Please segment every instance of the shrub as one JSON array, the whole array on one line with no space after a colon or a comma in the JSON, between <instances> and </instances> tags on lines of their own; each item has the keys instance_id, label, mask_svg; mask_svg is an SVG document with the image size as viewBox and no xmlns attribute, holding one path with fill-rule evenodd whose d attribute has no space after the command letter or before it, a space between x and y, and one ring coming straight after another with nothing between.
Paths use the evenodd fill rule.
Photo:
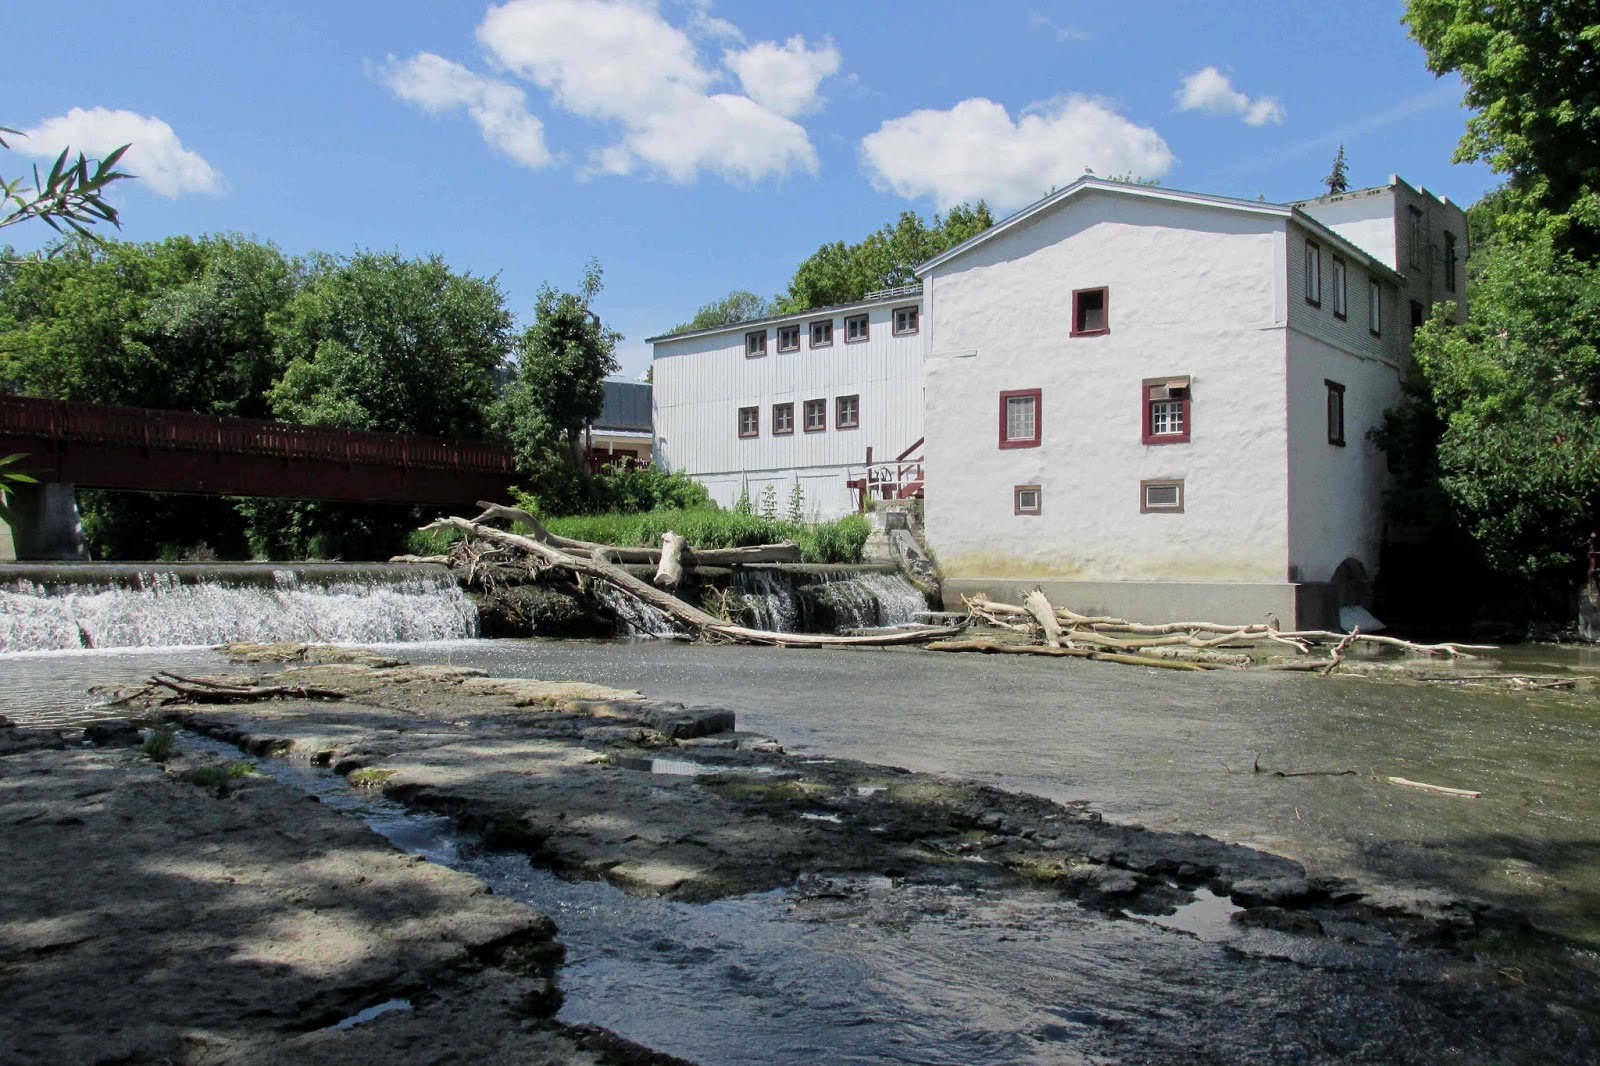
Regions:
<instances>
[{"instance_id":1,"label":"shrub","mask_svg":"<svg viewBox=\"0 0 1600 1066\"><path fill-rule=\"evenodd\" d=\"M167 761L173 752L175 744L175 728L169 725L162 725L150 729L141 746L142 753L152 760L159 763Z\"/></svg>"}]
</instances>

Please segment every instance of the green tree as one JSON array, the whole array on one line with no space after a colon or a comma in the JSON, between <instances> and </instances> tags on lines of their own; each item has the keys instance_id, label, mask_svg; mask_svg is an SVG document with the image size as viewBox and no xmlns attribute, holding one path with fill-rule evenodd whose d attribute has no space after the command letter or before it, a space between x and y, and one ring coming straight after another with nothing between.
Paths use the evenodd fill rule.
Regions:
<instances>
[{"instance_id":1,"label":"green tree","mask_svg":"<svg viewBox=\"0 0 1600 1066\"><path fill-rule=\"evenodd\" d=\"M887 224L857 244L847 245L840 240L823 245L796 268L787 292L774 301L775 312L790 313L862 300L870 292L915 282L914 267L993 225L993 218L986 203L979 201L975 205L959 204L944 216L934 215L931 225L914 211L903 211L895 222Z\"/></svg>"},{"instance_id":2,"label":"green tree","mask_svg":"<svg viewBox=\"0 0 1600 1066\"><path fill-rule=\"evenodd\" d=\"M753 293L743 290L734 290L722 299L703 305L689 321L676 326L669 332L676 333L721 327L768 316L774 312L772 303Z\"/></svg>"},{"instance_id":3,"label":"green tree","mask_svg":"<svg viewBox=\"0 0 1600 1066\"><path fill-rule=\"evenodd\" d=\"M1436 74L1458 73L1467 87L1464 102L1475 111L1454 156L1457 161L1481 160L1508 177L1507 190L1513 202L1501 221L1523 236L1537 229L1552 229L1560 245L1587 257L1600 254L1600 47L1600 23L1593 0L1509 0L1490 4L1479 0L1410 0L1404 20L1413 38L1426 50L1428 68Z\"/></svg>"},{"instance_id":4,"label":"green tree","mask_svg":"<svg viewBox=\"0 0 1600 1066\"><path fill-rule=\"evenodd\" d=\"M1551 235L1530 240L1492 244L1473 257L1469 319L1463 326L1451 325L1442 304L1415 335L1413 348L1421 378L1402 407L1389 415L1377 438L1401 468L1396 508L1415 517L1439 507L1475 540L1492 569L1527 580L1550 582L1571 574L1589 533L1600 521L1600 364L1600 266L1583 262L1557 247Z\"/></svg>"},{"instance_id":5,"label":"green tree","mask_svg":"<svg viewBox=\"0 0 1600 1066\"><path fill-rule=\"evenodd\" d=\"M1344 144L1340 145L1329 176L1324 179L1324 183L1328 188L1330 196L1347 192L1349 187Z\"/></svg>"},{"instance_id":6,"label":"green tree","mask_svg":"<svg viewBox=\"0 0 1600 1066\"><path fill-rule=\"evenodd\" d=\"M540 479L547 508L559 510L575 504L574 485L590 486L582 461L585 428L602 413L605 378L619 369L614 350L622 334L604 326L590 305L603 288L603 273L598 261L589 261L578 293L564 292L545 284L536 297L534 321L516 341L516 372L496 406L494 418L500 433L513 444L519 468Z\"/></svg>"}]
</instances>

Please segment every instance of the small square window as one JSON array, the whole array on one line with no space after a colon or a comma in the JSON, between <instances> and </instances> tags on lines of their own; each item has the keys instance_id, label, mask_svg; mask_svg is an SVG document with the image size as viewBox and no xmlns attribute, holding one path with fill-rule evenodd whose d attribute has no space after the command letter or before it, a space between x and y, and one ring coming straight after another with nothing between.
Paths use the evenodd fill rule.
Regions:
<instances>
[{"instance_id":1,"label":"small square window","mask_svg":"<svg viewBox=\"0 0 1600 1066\"><path fill-rule=\"evenodd\" d=\"M1304 294L1306 302L1314 306L1320 306L1322 297L1321 290L1321 267L1320 246L1314 242L1307 240L1304 247Z\"/></svg>"},{"instance_id":2,"label":"small square window","mask_svg":"<svg viewBox=\"0 0 1600 1066\"><path fill-rule=\"evenodd\" d=\"M844 318L845 341L848 343L865 341L869 339L869 315L863 314Z\"/></svg>"},{"instance_id":3,"label":"small square window","mask_svg":"<svg viewBox=\"0 0 1600 1066\"><path fill-rule=\"evenodd\" d=\"M916 334L919 329L919 306L909 306L895 309L893 313L893 332L897 335Z\"/></svg>"},{"instance_id":4,"label":"small square window","mask_svg":"<svg viewBox=\"0 0 1600 1066\"><path fill-rule=\"evenodd\" d=\"M826 429L826 399L815 399L804 401L803 411L805 432L818 432Z\"/></svg>"},{"instance_id":5,"label":"small square window","mask_svg":"<svg viewBox=\"0 0 1600 1066\"><path fill-rule=\"evenodd\" d=\"M1141 513L1155 513L1159 512L1180 513L1184 512L1184 482L1180 479L1161 479L1140 481L1141 505Z\"/></svg>"},{"instance_id":6,"label":"small square window","mask_svg":"<svg viewBox=\"0 0 1600 1066\"><path fill-rule=\"evenodd\" d=\"M836 428L842 429L859 427L859 395L854 395L837 397L836 402Z\"/></svg>"},{"instance_id":7,"label":"small square window","mask_svg":"<svg viewBox=\"0 0 1600 1066\"><path fill-rule=\"evenodd\" d=\"M1014 485L1014 515L1040 515L1042 510L1042 499L1041 486L1036 485Z\"/></svg>"},{"instance_id":8,"label":"small square window","mask_svg":"<svg viewBox=\"0 0 1600 1066\"><path fill-rule=\"evenodd\" d=\"M1108 288L1102 288L1075 290L1072 295L1072 336L1102 334L1108 332Z\"/></svg>"},{"instance_id":9,"label":"small square window","mask_svg":"<svg viewBox=\"0 0 1600 1066\"><path fill-rule=\"evenodd\" d=\"M1345 413L1344 409L1345 387L1341 384L1325 379L1327 391L1326 401L1327 413L1327 428L1328 442L1332 445L1342 447L1346 446L1345 431Z\"/></svg>"},{"instance_id":10,"label":"small square window","mask_svg":"<svg viewBox=\"0 0 1600 1066\"><path fill-rule=\"evenodd\" d=\"M1190 382L1189 377L1168 377L1164 378L1145 379L1142 386L1143 420L1142 444L1153 445L1189 442L1191 434L1191 405Z\"/></svg>"},{"instance_id":11,"label":"small square window","mask_svg":"<svg viewBox=\"0 0 1600 1066\"><path fill-rule=\"evenodd\" d=\"M1369 278L1369 331L1375 336L1381 335L1382 312L1381 307L1382 302L1381 298L1382 294L1381 283L1375 278Z\"/></svg>"},{"instance_id":12,"label":"small square window","mask_svg":"<svg viewBox=\"0 0 1600 1066\"><path fill-rule=\"evenodd\" d=\"M777 347L779 352L799 350L800 346L801 329L800 325L780 326L778 332Z\"/></svg>"},{"instance_id":13,"label":"small square window","mask_svg":"<svg viewBox=\"0 0 1600 1066\"><path fill-rule=\"evenodd\" d=\"M759 435L759 407L743 407L739 409L738 431L739 437L744 438L755 437Z\"/></svg>"},{"instance_id":14,"label":"small square window","mask_svg":"<svg viewBox=\"0 0 1600 1066\"><path fill-rule=\"evenodd\" d=\"M1001 392L999 406L999 447L1004 448L1038 447L1041 442L1041 389Z\"/></svg>"},{"instance_id":15,"label":"small square window","mask_svg":"<svg viewBox=\"0 0 1600 1066\"><path fill-rule=\"evenodd\" d=\"M831 319L823 321L810 323L810 347L815 348L831 346L833 342L833 323Z\"/></svg>"},{"instance_id":16,"label":"small square window","mask_svg":"<svg viewBox=\"0 0 1600 1066\"><path fill-rule=\"evenodd\" d=\"M1333 314L1338 318L1343 319L1347 318L1347 269L1345 261L1335 255L1332 259L1332 288Z\"/></svg>"},{"instance_id":17,"label":"small square window","mask_svg":"<svg viewBox=\"0 0 1600 1066\"><path fill-rule=\"evenodd\" d=\"M772 435L788 435L794 432L794 403L788 403L774 404L772 412Z\"/></svg>"},{"instance_id":18,"label":"small square window","mask_svg":"<svg viewBox=\"0 0 1600 1066\"><path fill-rule=\"evenodd\" d=\"M763 356L767 355L767 334L765 330L747 333L745 339L746 348L745 353L747 358Z\"/></svg>"}]
</instances>

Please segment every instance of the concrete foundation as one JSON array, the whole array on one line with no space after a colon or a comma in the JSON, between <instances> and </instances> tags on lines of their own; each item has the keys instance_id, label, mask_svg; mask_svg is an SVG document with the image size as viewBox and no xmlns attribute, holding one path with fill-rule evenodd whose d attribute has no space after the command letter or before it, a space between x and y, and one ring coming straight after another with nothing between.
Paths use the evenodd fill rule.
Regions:
<instances>
[{"instance_id":1,"label":"concrete foundation","mask_svg":"<svg viewBox=\"0 0 1600 1066\"><path fill-rule=\"evenodd\" d=\"M0 540L0 559L51 561L88 561L89 553L83 534L73 484L55 482L36 485L23 485L8 489L9 536Z\"/></svg>"},{"instance_id":2,"label":"concrete foundation","mask_svg":"<svg viewBox=\"0 0 1600 1066\"><path fill-rule=\"evenodd\" d=\"M1331 585L1310 583L1141 581L1103 582L1048 579L1032 581L1022 578L949 578L943 582L943 596L946 610L961 610L961 596L982 593L998 601L1020 604L1024 595L1037 585L1053 603L1083 614L1112 616L1149 624L1182 621L1203 621L1230 624L1258 624L1274 617L1282 629L1337 629L1339 601Z\"/></svg>"}]
</instances>

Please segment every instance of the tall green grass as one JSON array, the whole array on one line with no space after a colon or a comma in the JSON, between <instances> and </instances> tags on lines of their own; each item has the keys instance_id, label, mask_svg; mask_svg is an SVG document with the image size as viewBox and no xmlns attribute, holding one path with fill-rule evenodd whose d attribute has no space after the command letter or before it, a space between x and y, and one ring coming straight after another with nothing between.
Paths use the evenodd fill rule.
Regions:
<instances>
[{"instance_id":1,"label":"tall green grass","mask_svg":"<svg viewBox=\"0 0 1600 1066\"><path fill-rule=\"evenodd\" d=\"M631 513L610 513L549 518L542 520L551 532L561 536L621 546L659 546L662 534L669 530L683 536L690 546L704 548L740 547L790 540L799 544L804 563L859 563L871 527L866 517L851 514L828 522L801 523L732 511L673 508Z\"/></svg>"}]
</instances>

